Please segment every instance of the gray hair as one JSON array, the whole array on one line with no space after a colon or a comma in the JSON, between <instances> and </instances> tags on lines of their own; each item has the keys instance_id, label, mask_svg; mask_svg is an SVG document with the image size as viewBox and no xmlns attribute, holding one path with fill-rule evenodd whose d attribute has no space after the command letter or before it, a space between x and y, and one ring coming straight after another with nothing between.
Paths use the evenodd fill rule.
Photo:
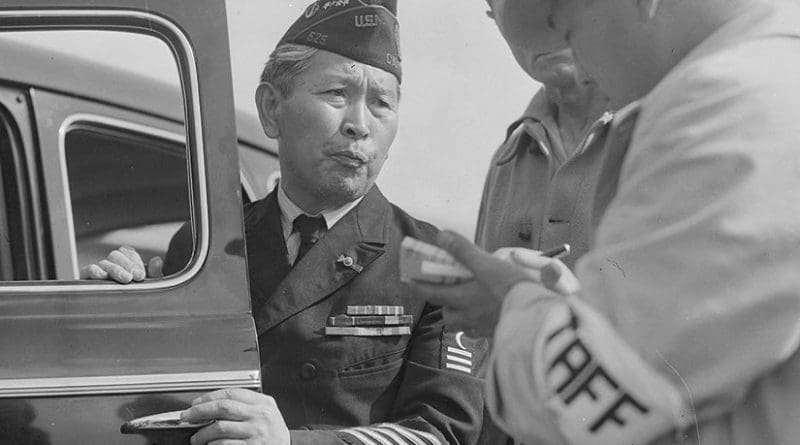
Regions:
<instances>
[{"instance_id":1,"label":"gray hair","mask_svg":"<svg viewBox=\"0 0 800 445\"><path fill-rule=\"evenodd\" d=\"M312 56L317 53L318 49L304 45L288 43L278 46L270 55L268 60L265 65L260 77L260 81L270 83L285 97L291 94L295 78L306 69L310 65Z\"/></svg>"}]
</instances>

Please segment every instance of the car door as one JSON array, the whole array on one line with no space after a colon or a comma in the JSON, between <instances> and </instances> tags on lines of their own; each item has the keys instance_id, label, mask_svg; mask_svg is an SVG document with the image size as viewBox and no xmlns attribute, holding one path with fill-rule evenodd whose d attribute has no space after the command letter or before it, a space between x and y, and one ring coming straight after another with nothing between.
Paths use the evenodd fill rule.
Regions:
<instances>
[{"instance_id":1,"label":"car door","mask_svg":"<svg viewBox=\"0 0 800 445\"><path fill-rule=\"evenodd\" d=\"M44 86L36 80L54 72L47 67L20 73L23 60L5 60L0 66L0 204L2 208L0 259L0 443L29 444L141 444L186 443L182 435L121 435L119 425L134 418L187 407L190 400L205 391L234 386L260 389L259 357L255 329L250 310L241 207L241 194L224 2L213 0L193 0L191 7L181 0L9 0L0 5L0 35L5 32L88 30L140 34L158 39L168 47L176 60L181 89L178 120L148 111L149 104L119 106L103 98L103 86L97 85L89 92L70 92L70 81L60 88ZM87 215L99 212L111 228L149 211L153 224L180 222L184 214L193 239L191 258L177 273L127 285L77 279L78 256L86 223L75 208L81 205ZM126 174L130 169L149 173L150 206L102 205L92 200L94 189L108 186L98 179L76 186L76 172L85 171L105 179ZM127 162L117 173L80 162L82 152L71 147L91 147L85 159ZM166 178L159 174L162 162L184 167L184 174ZM184 183L185 193L168 194ZM116 89L126 90L126 84L117 81Z\"/></svg>"}]
</instances>

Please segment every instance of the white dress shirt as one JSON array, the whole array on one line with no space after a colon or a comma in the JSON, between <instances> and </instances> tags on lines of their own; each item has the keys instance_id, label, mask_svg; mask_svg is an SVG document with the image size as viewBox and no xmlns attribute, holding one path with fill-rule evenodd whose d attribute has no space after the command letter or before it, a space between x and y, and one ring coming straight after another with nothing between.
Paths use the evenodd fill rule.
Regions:
<instances>
[{"instance_id":1,"label":"white dress shirt","mask_svg":"<svg viewBox=\"0 0 800 445\"><path fill-rule=\"evenodd\" d=\"M306 212L293 202L288 196L282 186L279 185L277 195L278 204L281 212L281 223L283 231L283 236L286 243L287 251L287 259L289 264L293 265L297 257L300 245L300 236L299 232L293 231L293 221L299 216L303 214L313 217L323 217L326 224L326 229L329 230L344 216L357 205L358 205L363 198L362 196L339 207L331 209L327 209L313 215Z\"/></svg>"}]
</instances>

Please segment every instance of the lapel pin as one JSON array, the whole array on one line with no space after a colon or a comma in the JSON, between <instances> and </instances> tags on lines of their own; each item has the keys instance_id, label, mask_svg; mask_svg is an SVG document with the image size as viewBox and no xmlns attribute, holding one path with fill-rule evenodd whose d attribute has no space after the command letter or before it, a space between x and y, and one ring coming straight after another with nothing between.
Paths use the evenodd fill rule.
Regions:
<instances>
[{"instance_id":1,"label":"lapel pin","mask_svg":"<svg viewBox=\"0 0 800 445\"><path fill-rule=\"evenodd\" d=\"M363 270L363 267L355 263L352 257L343 255L345 254L340 254L335 262L340 263L344 266L349 268L359 273Z\"/></svg>"}]
</instances>

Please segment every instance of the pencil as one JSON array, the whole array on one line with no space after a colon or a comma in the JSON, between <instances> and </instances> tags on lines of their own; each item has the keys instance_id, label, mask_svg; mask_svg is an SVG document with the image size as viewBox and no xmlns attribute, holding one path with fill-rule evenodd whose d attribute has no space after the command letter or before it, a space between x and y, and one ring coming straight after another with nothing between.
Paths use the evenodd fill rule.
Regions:
<instances>
[{"instance_id":1,"label":"pencil","mask_svg":"<svg viewBox=\"0 0 800 445\"><path fill-rule=\"evenodd\" d=\"M568 255L570 252L570 244L562 244L562 245L552 248L542 252L541 256L552 258L559 258Z\"/></svg>"}]
</instances>

